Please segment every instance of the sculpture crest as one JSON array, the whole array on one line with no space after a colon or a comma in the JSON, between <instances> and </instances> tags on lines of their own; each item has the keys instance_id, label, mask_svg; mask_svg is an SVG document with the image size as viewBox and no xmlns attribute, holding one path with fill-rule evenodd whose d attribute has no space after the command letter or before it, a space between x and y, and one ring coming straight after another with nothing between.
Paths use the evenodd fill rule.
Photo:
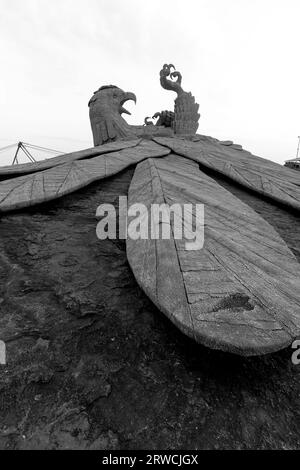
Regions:
<instances>
[{"instance_id":1,"label":"sculpture crest","mask_svg":"<svg viewBox=\"0 0 300 470\"><path fill-rule=\"evenodd\" d=\"M165 64L160 72L160 81L161 85L164 89L173 91L177 93L177 98L175 99L174 118L172 125L175 134L180 135L192 135L196 134L198 127L198 122L201 114L198 114L199 106L195 101L195 99L190 92L185 92L182 88L181 84L182 80L182 76L180 72L176 71L174 66L171 64ZM175 71L171 72L172 68Z\"/></svg>"}]
</instances>

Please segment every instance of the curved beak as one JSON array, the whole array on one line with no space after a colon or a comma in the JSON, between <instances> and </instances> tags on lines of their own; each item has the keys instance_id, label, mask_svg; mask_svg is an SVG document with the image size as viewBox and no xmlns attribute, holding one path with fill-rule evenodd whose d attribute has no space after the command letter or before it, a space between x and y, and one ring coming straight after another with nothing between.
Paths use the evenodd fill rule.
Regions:
<instances>
[{"instance_id":1,"label":"curved beak","mask_svg":"<svg viewBox=\"0 0 300 470\"><path fill-rule=\"evenodd\" d=\"M119 110L120 114L125 113L131 115L131 113L123 107L123 105L126 101L131 100L135 102L136 105L137 100L136 96L134 93L130 92L125 92L124 95L123 99L121 100Z\"/></svg>"}]
</instances>

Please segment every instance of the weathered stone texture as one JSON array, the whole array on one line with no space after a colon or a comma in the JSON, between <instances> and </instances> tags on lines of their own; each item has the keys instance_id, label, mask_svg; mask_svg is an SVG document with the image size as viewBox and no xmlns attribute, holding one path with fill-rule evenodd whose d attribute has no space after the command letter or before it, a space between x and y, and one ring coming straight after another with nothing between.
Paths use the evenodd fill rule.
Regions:
<instances>
[{"instance_id":1,"label":"weathered stone texture","mask_svg":"<svg viewBox=\"0 0 300 470\"><path fill-rule=\"evenodd\" d=\"M0 448L21 448L162 449L299 448L299 398L300 368L291 364L291 349L267 356L255 358L244 358L208 349L187 338L160 313L137 286L126 259L125 242L99 241L96 237L95 210L100 203L117 201L119 194L126 194L133 172L129 171L61 199L50 205L1 217L0 225L1 266L0 271L0 326L3 338L7 340L8 366L0 368ZM256 210L275 227L300 260L299 218L230 185L231 190Z\"/></svg>"}]
</instances>

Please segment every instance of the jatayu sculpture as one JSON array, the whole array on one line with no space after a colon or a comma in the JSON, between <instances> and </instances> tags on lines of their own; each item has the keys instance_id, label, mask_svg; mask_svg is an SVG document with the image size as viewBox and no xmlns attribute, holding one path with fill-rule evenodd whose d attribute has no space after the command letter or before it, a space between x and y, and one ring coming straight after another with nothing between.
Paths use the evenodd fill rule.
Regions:
<instances>
[{"instance_id":1,"label":"jatayu sculpture","mask_svg":"<svg viewBox=\"0 0 300 470\"><path fill-rule=\"evenodd\" d=\"M185 92L181 87L182 78L172 65L165 64L160 73L160 82L163 88L177 93L174 110L155 113L153 119L157 118L156 125L147 117L144 125L130 126L122 116L126 111L123 104L130 99L136 101L135 94L125 92L113 85L103 86L95 92L89 103L90 118L95 147L37 163L0 168L0 211L6 212L24 208L59 198L91 183L112 176L130 166L137 166L128 193L129 204L142 203L149 208L153 203L182 204L205 204L205 240L202 250L190 251L185 249L184 240L139 239L135 240L128 238L126 243L128 260L137 282L157 307L185 334L207 346L243 355L255 355L269 353L289 346L300 333L300 266L292 252L274 229L256 212L216 182L213 176L218 174L290 210L300 211L300 175L271 161L257 157L229 141L221 142L216 139L198 134L199 107L191 93Z\"/></svg>"},{"instance_id":2,"label":"jatayu sculpture","mask_svg":"<svg viewBox=\"0 0 300 470\"><path fill-rule=\"evenodd\" d=\"M123 113L130 114L123 106L126 101L131 100L136 101L136 97L134 93L121 91L121 89L113 85L103 86L96 91L89 102L91 124L94 140L94 145L97 146L119 138L159 136L188 135L194 135L198 128L198 121L200 116L198 113L199 106L192 95L183 90L181 84L182 78L180 73L176 71L171 71L175 66L165 64L160 73L160 82L163 88L167 90L171 90L177 93L174 112L163 111L154 115L153 118L159 118L155 127L148 121L151 127L137 126L128 125L122 115Z\"/></svg>"}]
</instances>

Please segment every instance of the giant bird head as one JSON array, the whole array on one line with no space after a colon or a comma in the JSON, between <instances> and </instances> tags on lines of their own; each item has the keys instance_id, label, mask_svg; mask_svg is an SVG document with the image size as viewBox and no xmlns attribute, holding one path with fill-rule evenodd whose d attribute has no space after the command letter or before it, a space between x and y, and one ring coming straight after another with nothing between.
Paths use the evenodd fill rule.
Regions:
<instances>
[{"instance_id":1,"label":"giant bird head","mask_svg":"<svg viewBox=\"0 0 300 470\"><path fill-rule=\"evenodd\" d=\"M112 84L107 86L103 86L96 91L89 102L90 112L90 118L94 141L95 146L121 138L135 137L130 127L121 115L124 113L131 114L123 106L126 101L131 100L136 101L136 97L134 93L129 92L125 92Z\"/></svg>"}]
</instances>

